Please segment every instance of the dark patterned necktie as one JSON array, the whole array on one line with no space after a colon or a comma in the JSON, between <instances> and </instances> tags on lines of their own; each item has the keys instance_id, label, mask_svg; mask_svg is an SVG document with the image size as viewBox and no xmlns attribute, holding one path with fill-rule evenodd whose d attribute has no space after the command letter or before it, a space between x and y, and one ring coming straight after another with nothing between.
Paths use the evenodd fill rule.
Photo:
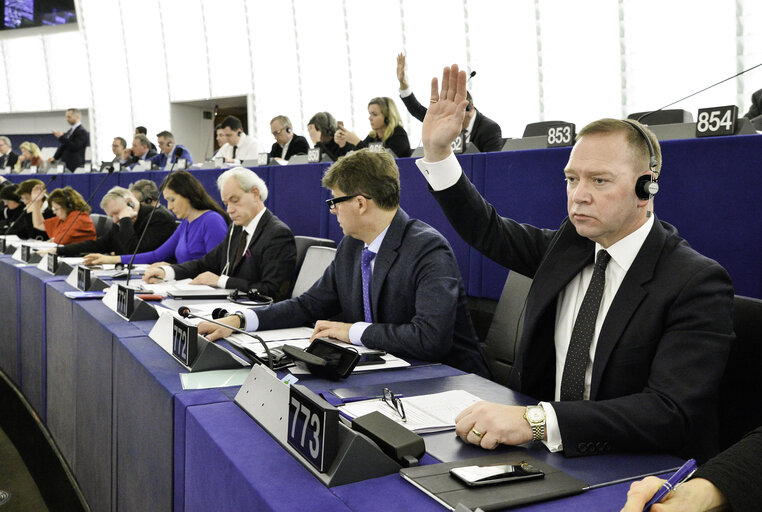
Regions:
<instances>
[{"instance_id":1,"label":"dark patterned necktie","mask_svg":"<svg viewBox=\"0 0 762 512\"><path fill-rule=\"evenodd\" d=\"M376 255L377 254L365 247L362 252L361 270L362 274L362 287L363 295L364 317L365 322L372 323L372 316L370 294L370 288L372 275L371 268L371 262Z\"/></svg>"},{"instance_id":2,"label":"dark patterned necktie","mask_svg":"<svg viewBox=\"0 0 762 512\"><path fill-rule=\"evenodd\" d=\"M571 336L562 376L560 397L562 401L575 400L582 400L584 395L585 379L586 370L590 360L589 352L595 329L596 322L605 285L605 271L611 256L604 250L599 250L593 270L593 274L576 319Z\"/></svg>"},{"instance_id":3,"label":"dark patterned necktie","mask_svg":"<svg viewBox=\"0 0 762 512\"><path fill-rule=\"evenodd\" d=\"M229 270L231 276L240 263L246 251L247 247L247 233L244 228L241 233L237 250L233 265Z\"/></svg>"}]
</instances>

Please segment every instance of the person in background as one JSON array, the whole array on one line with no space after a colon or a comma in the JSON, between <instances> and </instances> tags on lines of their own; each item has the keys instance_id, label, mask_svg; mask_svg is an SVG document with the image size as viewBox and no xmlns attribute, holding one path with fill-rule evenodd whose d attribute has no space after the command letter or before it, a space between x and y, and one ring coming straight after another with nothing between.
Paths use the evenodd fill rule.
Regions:
<instances>
[{"instance_id":1,"label":"person in background","mask_svg":"<svg viewBox=\"0 0 762 512\"><path fill-rule=\"evenodd\" d=\"M115 157L112 159L112 163L119 163L123 166L126 162L125 154L126 148L126 140L121 137L114 137L112 144L112 151Z\"/></svg>"},{"instance_id":2,"label":"person in background","mask_svg":"<svg viewBox=\"0 0 762 512\"><path fill-rule=\"evenodd\" d=\"M326 155L334 162L338 157L340 149L334 139L334 135L338 127L336 120L329 112L318 112L308 121L308 132L315 148L319 148L322 154Z\"/></svg>"},{"instance_id":3,"label":"person in background","mask_svg":"<svg viewBox=\"0 0 762 512\"><path fill-rule=\"evenodd\" d=\"M209 195L198 180L186 171L176 171L167 177L162 185L164 189L163 194L168 204L168 208L182 222L168 240L155 250L137 254L133 263L139 264L172 261L181 263L202 257L219 245L225 237L229 220L228 216ZM126 254L115 256L94 253L86 255L84 261L86 265L129 263L133 254Z\"/></svg>"},{"instance_id":4,"label":"person in background","mask_svg":"<svg viewBox=\"0 0 762 512\"><path fill-rule=\"evenodd\" d=\"M241 161L259 158L260 146L258 142L255 138L244 133L241 121L236 116L227 116L220 124L226 142L215 155L215 158L223 158L225 163L240 163Z\"/></svg>"},{"instance_id":5,"label":"person in background","mask_svg":"<svg viewBox=\"0 0 762 512\"><path fill-rule=\"evenodd\" d=\"M16 225L8 232L9 228L18 217L23 214L22 199L16 194L17 186L4 180L2 189L0 189L0 198L3 202L2 217L0 220L0 234L15 234Z\"/></svg>"},{"instance_id":6,"label":"person in background","mask_svg":"<svg viewBox=\"0 0 762 512\"><path fill-rule=\"evenodd\" d=\"M226 136L220 123L215 128L215 136L216 144L219 150L227 141Z\"/></svg>"},{"instance_id":7,"label":"person in background","mask_svg":"<svg viewBox=\"0 0 762 512\"><path fill-rule=\"evenodd\" d=\"M141 162L142 162L145 167L150 167L152 158L156 156L156 152L150 148L151 143L145 135L139 134L134 136L132 147L131 149L126 151L124 155L125 160L125 166L132 168Z\"/></svg>"},{"instance_id":8,"label":"person in background","mask_svg":"<svg viewBox=\"0 0 762 512\"><path fill-rule=\"evenodd\" d=\"M393 100L387 97L377 97L370 100L368 105L369 119L371 131L367 137L362 140L353 132L346 130L340 123L334 138L340 149L339 156L343 156L350 151L368 147L369 143L381 141L384 147L392 151L396 157L409 157L412 153L407 133L402 126L400 115Z\"/></svg>"},{"instance_id":9,"label":"person in background","mask_svg":"<svg viewBox=\"0 0 762 512\"><path fill-rule=\"evenodd\" d=\"M12 151L12 145L11 141L8 137L4 136L0 136L0 172L7 167L13 168L15 165L19 155Z\"/></svg>"},{"instance_id":10,"label":"person in background","mask_svg":"<svg viewBox=\"0 0 762 512\"><path fill-rule=\"evenodd\" d=\"M18 158L13 173L20 173L32 167L36 167L36 173L44 173L46 169L46 163L43 159L39 147L34 143L26 141L19 146L22 154Z\"/></svg>"},{"instance_id":11,"label":"person in background","mask_svg":"<svg viewBox=\"0 0 762 512\"><path fill-rule=\"evenodd\" d=\"M293 156L299 154L306 154L309 149L309 145L306 139L302 136L294 134L293 126L289 118L283 115L280 115L273 118L270 123L271 131L276 141L272 146L269 156L276 159L288 161Z\"/></svg>"},{"instance_id":12,"label":"person in background","mask_svg":"<svg viewBox=\"0 0 762 512\"><path fill-rule=\"evenodd\" d=\"M43 194L37 193L44 190L42 185L36 185L32 192L32 197L37 199L31 201L31 211L33 224L36 230L46 231L49 241L64 245L83 241L96 239L96 231L89 214L91 209L82 196L75 190L69 186L52 191L48 197L48 201L55 216L45 219L42 214L42 202Z\"/></svg>"},{"instance_id":13,"label":"person in background","mask_svg":"<svg viewBox=\"0 0 762 512\"><path fill-rule=\"evenodd\" d=\"M80 242L57 248L55 252L62 256L74 256L90 253L130 254L135 252L142 233L145 229L145 234L139 247L145 251L154 250L166 241L176 229L176 223L174 217L170 212L163 208L157 208L149 223L148 220L151 215L152 207L140 204L134 196L127 189L120 187L113 187L103 197L100 204L103 211L112 218L113 226L108 232L94 240Z\"/></svg>"},{"instance_id":14,"label":"person in background","mask_svg":"<svg viewBox=\"0 0 762 512\"><path fill-rule=\"evenodd\" d=\"M193 165L193 160L189 151L183 146L175 143L174 137L172 133L168 131L161 131L157 136L160 152L151 159L153 167L160 169L170 169L174 163L181 159L185 159L186 166ZM175 153L177 149L181 149L181 153L178 159Z\"/></svg>"},{"instance_id":15,"label":"person in background","mask_svg":"<svg viewBox=\"0 0 762 512\"><path fill-rule=\"evenodd\" d=\"M32 205L35 201L40 200L41 204L40 208L43 218L47 219L55 216L50 206L47 196L44 183L38 179L29 179L20 183L16 191L17 195L21 198L25 206L23 214L10 234L15 234L22 239L30 239L45 240L49 238L45 230L35 228L32 217Z\"/></svg>"},{"instance_id":16,"label":"person in background","mask_svg":"<svg viewBox=\"0 0 762 512\"><path fill-rule=\"evenodd\" d=\"M142 135L146 137L147 140L147 128L144 126L139 126L135 128L135 135ZM148 142L149 146L149 148L155 155L157 152L157 148L155 144L149 140Z\"/></svg>"},{"instance_id":17,"label":"person in background","mask_svg":"<svg viewBox=\"0 0 762 512\"><path fill-rule=\"evenodd\" d=\"M67 169L72 172L84 165L86 148L90 145L90 138L89 133L81 124L81 112L79 109L71 108L66 111L66 121L71 126L67 132L53 131L53 135L58 139L60 145L54 155L48 162L60 161L64 163Z\"/></svg>"},{"instance_id":18,"label":"person in background","mask_svg":"<svg viewBox=\"0 0 762 512\"><path fill-rule=\"evenodd\" d=\"M750 107L748 111L744 116L749 119L753 119L762 115L762 88L752 94L751 103Z\"/></svg>"},{"instance_id":19,"label":"person in background","mask_svg":"<svg viewBox=\"0 0 762 512\"><path fill-rule=\"evenodd\" d=\"M153 206L159 199L159 189L154 181L146 179L142 179L128 185L128 189L142 205ZM159 205L160 208L164 206Z\"/></svg>"},{"instance_id":20,"label":"person in background","mask_svg":"<svg viewBox=\"0 0 762 512\"><path fill-rule=\"evenodd\" d=\"M291 229L264 206L267 196L267 188L263 180L252 171L242 167L234 167L221 174L216 182L234 227L220 244L203 257L180 264L149 267L142 280L151 283L192 278L191 284L203 284L219 288L246 291L253 289L278 301L287 297L293 285L296 271L296 251L294 238Z\"/></svg>"},{"instance_id":21,"label":"person in background","mask_svg":"<svg viewBox=\"0 0 762 512\"><path fill-rule=\"evenodd\" d=\"M502 133L500 126L495 122L485 116L474 107L473 99L468 91L467 94L468 105L461 129L465 136L465 143L472 142L480 152L490 152L501 151L503 146ZM397 77L399 81L400 97L411 115L422 122L428 109L419 103L408 84L406 74L406 59L404 54L400 53L397 57Z\"/></svg>"}]
</instances>

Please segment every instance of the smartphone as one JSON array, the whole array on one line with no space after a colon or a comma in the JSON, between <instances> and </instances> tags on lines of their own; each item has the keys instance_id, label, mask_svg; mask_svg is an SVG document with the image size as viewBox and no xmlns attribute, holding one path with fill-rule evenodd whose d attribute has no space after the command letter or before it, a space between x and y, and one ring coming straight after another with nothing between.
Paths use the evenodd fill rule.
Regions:
<instances>
[{"instance_id":1,"label":"smartphone","mask_svg":"<svg viewBox=\"0 0 762 512\"><path fill-rule=\"evenodd\" d=\"M372 352L366 352L361 354L357 366L384 364L385 362L382 356L387 353L384 351L374 351Z\"/></svg>"},{"instance_id":2,"label":"smartphone","mask_svg":"<svg viewBox=\"0 0 762 512\"><path fill-rule=\"evenodd\" d=\"M450 474L460 480L468 486L479 486L533 479L544 477L544 473L533 466L525 462L521 462L516 464L505 464L482 466L467 466L454 468L450 470Z\"/></svg>"}]
</instances>

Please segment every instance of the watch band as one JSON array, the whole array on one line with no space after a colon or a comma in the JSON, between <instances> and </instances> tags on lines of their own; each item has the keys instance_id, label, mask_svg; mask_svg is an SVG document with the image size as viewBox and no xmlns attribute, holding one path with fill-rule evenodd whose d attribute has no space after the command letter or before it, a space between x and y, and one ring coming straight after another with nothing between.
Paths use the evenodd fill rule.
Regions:
<instances>
[{"instance_id":1,"label":"watch band","mask_svg":"<svg viewBox=\"0 0 762 512\"><path fill-rule=\"evenodd\" d=\"M235 316L239 318L239 329L245 330L246 326L246 319L245 315L241 312L237 311L228 316Z\"/></svg>"},{"instance_id":2,"label":"watch band","mask_svg":"<svg viewBox=\"0 0 762 512\"><path fill-rule=\"evenodd\" d=\"M533 432L533 440L540 441L544 440L545 436L545 424L544 422L538 425L531 425Z\"/></svg>"}]
</instances>

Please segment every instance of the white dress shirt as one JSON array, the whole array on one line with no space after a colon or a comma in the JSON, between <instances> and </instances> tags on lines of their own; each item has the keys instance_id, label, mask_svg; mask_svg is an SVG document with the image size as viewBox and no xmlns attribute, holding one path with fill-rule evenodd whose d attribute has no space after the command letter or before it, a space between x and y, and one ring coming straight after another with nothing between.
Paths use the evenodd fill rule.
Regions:
<instances>
[{"instance_id":1,"label":"white dress shirt","mask_svg":"<svg viewBox=\"0 0 762 512\"><path fill-rule=\"evenodd\" d=\"M256 138L249 136L242 132L239 139L235 156L235 160L239 162L246 160L253 160L257 159L260 152L260 146ZM229 143L225 143L214 156L216 158L220 158L233 159L233 146Z\"/></svg>"}]
</instances>

